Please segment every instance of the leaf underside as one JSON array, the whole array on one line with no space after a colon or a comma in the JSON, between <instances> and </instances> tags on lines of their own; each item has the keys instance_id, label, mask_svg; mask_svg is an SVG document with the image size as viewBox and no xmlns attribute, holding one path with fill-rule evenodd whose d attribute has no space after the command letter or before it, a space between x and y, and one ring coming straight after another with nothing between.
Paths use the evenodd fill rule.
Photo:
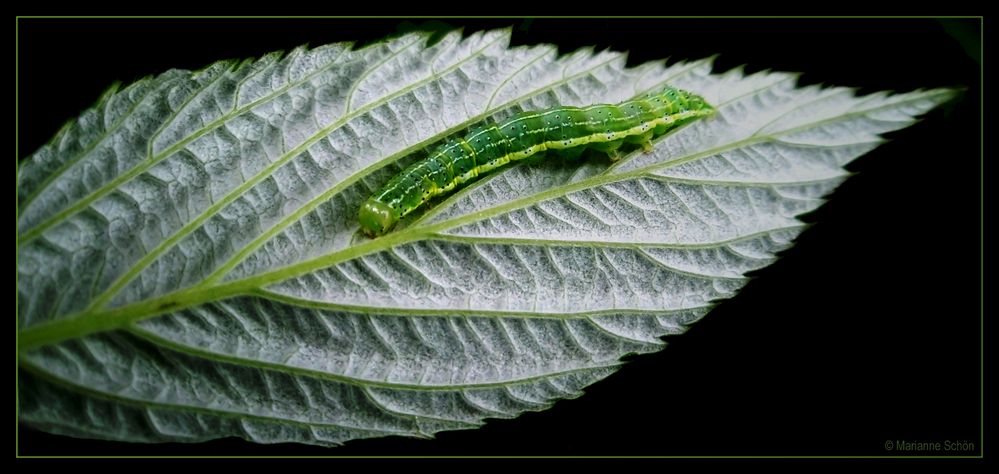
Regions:
<instances>
[{"instance_id":1,"label":"leaf underside","mask_svg":"<svg viewBox=\"0 0 999 474\"><path fill-rule=\"evenodd\" d=\"M776 72L712 74L711 59L625 68L624 54L583 50L559 57L554 46L508 48L509 30L450 36L428 47L425 35L407 35L360 49L336 44L241 62L222 61L197 72L174 70L111 91L23 163L18 176L19 419L42 430L74 436L138 442L196 441L235 436L262 443L295 442L332 446L352 439L397 435L422 437L542 409L613 373L625 354L659 351L663 335L678 334L746 283L745 273L768 265L803 229L797 215L814 210L847 175L844 165L880 144L880 134L899 129L952 96L950 89L856 96L847 88L795 87L796 75ZM718 114L658 139L651 153L634 152L613 165L600 159L519 163L463 189L381 239L361 238L355 216L362 201L427 147L484 120L500 120L522 110L618 102L665 84L693 91L718 108Z\"/></svg>"}]
</instances>

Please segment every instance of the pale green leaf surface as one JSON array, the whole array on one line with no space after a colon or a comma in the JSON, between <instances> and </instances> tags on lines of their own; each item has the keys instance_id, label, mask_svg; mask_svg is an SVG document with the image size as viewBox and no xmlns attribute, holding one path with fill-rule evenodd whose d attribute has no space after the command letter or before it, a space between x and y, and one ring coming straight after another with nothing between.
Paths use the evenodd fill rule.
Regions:
<instances>
[{"instance_id":1,"label":"pale green leaf surface","mask_svg":"<svg viewBox=\"0 0 999 474\"><path fill-rule=\"evenodd\" d=\"M625 68L623 54L585 50L559 57L552 46L509 49L507 30L462 36L454 33L428 48L425 36L408 35L358 50L342 43L243 62L220 62L196 73L174 70L109 93L25 162L18 176L18 262L21 420L54 433L129 441L197 441L234 435L262 443L289 442L333 445L352 439L390 435L426 436L548 407L614 372L622 355L660 350L663 335L680 333L721 299L732 297L746 281L745 273L768 265L803 229L797 215L813 210L848 175L842 166L878 145L882 133L902 128L952 95L947 89L857 97L844 88L796 87L796 75L772 72L712 74L711 59ZM633 153L611 167L606 161L520 163L469 186L380 240L360 238L356 221L359 203L429 144L486 119L500 119L520 110L621 101L665 83L696 92L718 107L719 114L659 139L651 153Z\"/></svg>"}]
</instances>

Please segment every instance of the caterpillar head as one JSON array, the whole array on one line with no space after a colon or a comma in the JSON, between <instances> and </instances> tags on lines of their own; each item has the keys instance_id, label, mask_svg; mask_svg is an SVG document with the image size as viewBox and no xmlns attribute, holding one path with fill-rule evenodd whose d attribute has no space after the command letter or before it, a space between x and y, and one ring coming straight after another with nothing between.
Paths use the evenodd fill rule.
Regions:
<instances>
[{"instance_id":1,"label":"caterpillar head","mask_svg":"<svg viewBox=\"0 0 999 474\"><path fill-rule=\"evenodd\" d=\"M715 114L715 108L706 102L701 96L685 91L679 91L683 94L689 110L697 111L699 116L707 116Z\"/></svg>"},{"instance_id":2,"label":"caterpillar head","mask_svg":"<svg viewBox=\"0 0 999 474\"><path fill-rule=\"evenodd\" d=\"M369 198L360 209L359 214L359 221L363 232L369 237L376 237L385 234L395 223L397 219L390 206L373 198Z\"/></svg>"},{"instance_id":3,"label":"caterpillar head","mask_svg":"<svg viewBox=\"0 0 999 474\"><path fill-rule=\"evenodd\" d=\"M661 90L650 92L647 96L648 99L663 104L668 104L673 111L677 107L682 111L694 111L696 116L709 116L715 113L714 107L709 104L700 96L685 90L675 88L670 86L666 86Z\"/></svg>"}]
</instances>

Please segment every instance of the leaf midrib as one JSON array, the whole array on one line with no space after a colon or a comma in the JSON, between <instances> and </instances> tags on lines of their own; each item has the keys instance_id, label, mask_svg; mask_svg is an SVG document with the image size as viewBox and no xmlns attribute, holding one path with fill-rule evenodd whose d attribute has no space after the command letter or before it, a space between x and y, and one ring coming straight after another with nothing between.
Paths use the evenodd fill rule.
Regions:
<instances>
[{"instance_id":1,"label":"leaf midrib","mask_svg":"<svg viewBox=\"0 0 999 474\"><path fill-rule=\"evenodd\" d=\"M289 266L214 286L204 287L200 285L149 300L96 313L84 313L39 325L22 331L19 338L19 350L26 350L34 347L116 327L166 312L207 302L245 294L273 283L298 276L388 248L431 237L436 233L532 204L584 189L634 178L652 170L675 166L753 143L772 140L779 136L866 114L887 107L896 107L901 103L929 98L951 93L946 88L922 93L903 101L890 103L864 110L859 110L802 125L769 135L756 135L674 160L614 175L600 175L514 201L466 216L459 217L421 228L409 228L335 252ZM775 86L771 84L753 93Z\"/></svg>"},{"instance_id":2,"label":"leaf midrib","mask_svg":"<svg viewBox=\"0 0 999 474\"><path fill-rule=\"evenodd\" d=\"M215 283L242 261L245 257L265 243L267 239L317 206L332 195L396 158L414 150L417 146L413 146L368 167L356 173L310 201L307 205L300 208L246 246L238 253L205 279L200 286L209 286ZM153 262L162 252L171 247L189 233L196 223L190 223L148 253L124 275L115 280L113 284L93 301L87 308L76 316L72 315L62 319L74 319L79 316L94 312L109 301L144 268ZM620 59L619 55L613 55L604 60L590 66L574 74L519 96L522 98L551 90L576 78L585 76L615 60ZM436 77L450 71L464 63L477 57L484 51L497 42L506 38L501 35L456 64L432 77ZM248 104L244 108L253 107L276 96L325 70L324 69L304 77L297 83ZM709 61L708 58L690 62L675 73L673 78L686 74ZM363 106L354 112L361 113L380 102L374 101ZM209 209L202 213L197 224L214 214ZM198 137L193 137L186 141L179 142L175 147L183 145ZM159 158L163 159L172 153L169 148ZM237 187L228 197L240 194ZM387 100L401 93L401 92L379 99ZM414 41L399 50L401 51L419 41ZM550 49L546 49L539 57L550 53ZM519 99L513 99L504 103L505 106ZM28 337L34 328L26 330ZM485 117L486 111L477 118Z\"/></svg>"}]
</instances>

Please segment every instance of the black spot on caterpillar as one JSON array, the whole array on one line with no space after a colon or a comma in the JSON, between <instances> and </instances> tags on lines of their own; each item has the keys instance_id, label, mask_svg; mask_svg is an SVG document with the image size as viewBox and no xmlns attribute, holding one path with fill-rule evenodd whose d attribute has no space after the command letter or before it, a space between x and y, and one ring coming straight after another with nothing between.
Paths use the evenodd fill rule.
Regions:
<instances>
[{"instance_id":1,"label":"black spot on caterpillar","mask_svg":"<svg viewBox=\"0 0 999 474\"><path fill-rule=\"evenodd\" d=\"M421 206L433 197L451 192L459 185L513 161L521 160L547 150L566 158L578 157L587 147L608 153L612 159L617 160L617 149L625 142L639 144L651 151L651 140L685 123L714 113L714 109L699 96L670 86L660 91L617 104L601 104L584 107L563 106L539 111L522 112L500 123L474 129L462 138L450 139L430 153L428 157L411 165L399 173L362 205L359 214L360 228L369 236L380 236L390 230L398 220Z\"/></svg>"}]
</instances>

